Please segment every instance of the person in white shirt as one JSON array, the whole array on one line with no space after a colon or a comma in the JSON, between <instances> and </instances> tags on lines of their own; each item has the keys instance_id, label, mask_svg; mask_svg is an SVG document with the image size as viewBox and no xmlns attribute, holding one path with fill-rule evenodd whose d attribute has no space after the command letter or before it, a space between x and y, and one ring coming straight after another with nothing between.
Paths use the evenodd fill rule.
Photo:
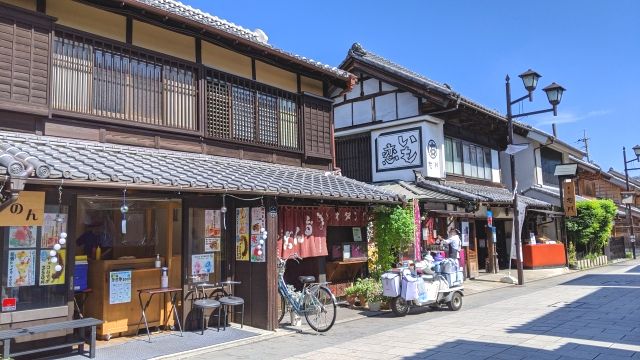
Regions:
<instances>
[{"instance_id":1,"label":"person in white shirt","mask_svg":"<svg viewBox=\"0 0 640 360\"><path fill-rule=\"evenodd\" d=\"M462 245L461 239L459 235L459 231L455 228L451 228L449 231L449 238L445 239L440 238L441 242L448 245L448 258L459 259L460 257L460 252Z\"/></svg>"}]
</instances>

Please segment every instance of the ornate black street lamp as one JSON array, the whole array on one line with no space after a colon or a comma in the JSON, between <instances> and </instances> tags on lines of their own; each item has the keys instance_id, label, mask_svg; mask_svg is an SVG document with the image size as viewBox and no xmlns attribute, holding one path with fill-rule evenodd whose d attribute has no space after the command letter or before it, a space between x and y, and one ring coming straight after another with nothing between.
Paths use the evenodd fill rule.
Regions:
<instances>
[{"instance_id":1,"label":"ornate black street lamp","mask_svg":"<svg viewBox=\"0 0 640 360\"><path fill-rule=\"evenodd\" d=\"M626 189L628 193L630 190L628 170L640 170L640 167L632 168L628 168L628 164L636 161L640 162L640 145L637 145L632 148L636 157L637 158L627 161L626 153L626 149L627 148L623 147L623 154L625 173ZM631 203L626 203L627 211L627 218L629 229L629 236L632 248L633 255L633 259L636 259L635 240L634 228L631 207ZM631 196L632 202L634 202L635 197Z\"/></svg>"},{"instance_id":2,"label":"ornate black street lamp","mask_svg":"<svg viewBox=\"0 0 640 360\"><path fill-rule=\"evenodd\" d=\"M530 69L519 75L523 82L525 88L528 92L528 94L512 101L511 99L510 76L506 75L506 92L507 114L508 127L509 137L508 135L509 144L513 149L513 119L515 118L549 112L553 112L555 117L557 114L557 106L560 102L565 89L560 85L553 83L543 89L547 96L549 102L553 108L512 115L512 106L526 99L533 100L533 92L541 75ZM512 190L514 194L513 204L514 212L514 222L512 231L515 235L518 281L518 285L524 285L524 279L521 245L521 240L518 205L518 195L516 187L515 174L515 151L509 151L510 159L510 173Z\"/></svg>"}]
</instances>

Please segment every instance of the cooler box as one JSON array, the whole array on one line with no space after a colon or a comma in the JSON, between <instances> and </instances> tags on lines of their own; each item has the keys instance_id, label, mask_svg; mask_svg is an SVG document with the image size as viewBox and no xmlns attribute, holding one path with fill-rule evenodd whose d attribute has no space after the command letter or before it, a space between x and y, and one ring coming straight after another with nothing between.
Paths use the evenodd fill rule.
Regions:
<instances>
[{"instance_id":1,"label":"cooler box","mask_svg":"<svg viewBox=\"0 0 640 360\"><path fill-rule=\"evenodd\" d=\"M74 291L80 291L84 290L88 288L88 264L75 264L74 270L73 281Z\"/></svg>"},{"instance_id":2,"label":"cooler box","mask_svg":"<svg viewBox=\"0 0 640 360\"><path fill-rule=\"evenodd\" d=\"M400 277L400 273L388 272L382 274L381 278L382 280L383 292L383 296L392 297L396 297L400 295L400 286L401 282Z\"/></svg>"},{"instance_id":3,"label":"cooler box","mask_svg":"<svg viewBox=\"0 0 640 360\"><path fill-rule=\"evenodd\" d=\"M418 279L410 276L404 276L402 279L402 286L401 295L406 301L414 300L418 299Z\"/></svg>"}]
</instances>

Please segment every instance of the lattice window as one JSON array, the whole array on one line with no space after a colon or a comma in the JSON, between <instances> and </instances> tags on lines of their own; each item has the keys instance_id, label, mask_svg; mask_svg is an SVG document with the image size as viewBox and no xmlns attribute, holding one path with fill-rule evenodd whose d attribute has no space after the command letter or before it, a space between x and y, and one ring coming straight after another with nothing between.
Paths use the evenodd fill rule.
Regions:
<instances>
[{"instance_id":1,"label":"lattice window","mask_svg":"<svg viewBox=\"0 0 640 360\"><path fill-rule=\"evenodd\" d=\"M232 103L233 125L233 138L245 141L255 141L255 92L249 89L237 86L233 86L232 91Z\"/></svg>"},{"instance_id":2,"label":"lattice window","mask_svg":"<svg viewBox=\"0 0 640 360\"><path fill-rule=\"evenodd\" d=\"M265 144L274 145L278 145L278 97L273 96L258 92L258 115L259 141Z\"/></svg>"},{"instance_id":3,"label":"lattice window","mask_svg":"<svg viewBox=\"0 0 640 360\"><path fill-rule=\"evenodd\" d=\"M207 135L210 136L220 138L230 138L231 134L231 103L230 90L231 86L227 83L210 78L207 81L207 97L206 101L207 107Z\"/></svg>"},{"instance_id":4,"label":"lattice window","mask_svg":"<svg viewBox=\"0 0 640 360\"><path fill-rule=\"evenodd\" d=\"M298 124L297 107L295 101L287 99L281 98L279 99L280 135L280 146L296 149L298 148Z\"/></svg>"}]
</instances>

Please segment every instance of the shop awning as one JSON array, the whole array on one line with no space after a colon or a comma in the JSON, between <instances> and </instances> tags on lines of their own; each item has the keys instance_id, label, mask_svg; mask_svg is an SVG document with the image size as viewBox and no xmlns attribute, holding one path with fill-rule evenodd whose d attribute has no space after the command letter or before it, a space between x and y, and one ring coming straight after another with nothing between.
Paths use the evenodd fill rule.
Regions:
<instances>
[{"instance_id":1,"label":"shop awning","mask_svg":"<svg viewBox=\"0 0 640 360\"><path fill-rule=\"evenodd\" d=\"M164 191L169 190L189 192L227 193L246 193L293 197L369 202L396 203L403 201L403 197L391 191L342 176L332 172L270 163L193 153L112 144L47 136L40 136L10 132L0 132L0 174L18 174L18 168L26 163L34 165L36 171L27 183L58 184L64 179L64 184L91 187L124 187Z\"/></svg>"},{"instance_id":2,"label":"shop awning","mask_svg":"<svg viewBox=\"0 0 640 360\"><path fill-rule=\"evenodd\" d=\"M560 207L560 199L559 188L543 185L535 185L526 190L522 193L531 198L534 198L540 201L544 201L554 205L552 206ZM589 200L579 195L576 195L576 201L580 201Z\"/></svg>"},{"instance_id":3,"label":"shop awning","mask_svg":"<svg viewBox=\"0 0 640 360\"><path fill-rule=\"evenodd\" d=\"M481 216L474 213L469 213L462 211L440 210L428 210L428 214L431 216L449 217L460 218L477 218L486 219L486 216Z\"/></svg>"},{"instance_id":4,"label":"shop awning","mask_svg":"<svg viewBox=\"0 0 640 360\"><path fill-rule=\"evenodd\" d=\"M396 181L384 182L374 184L382 188L394 192L400 195L404 196L408 199L416 199L434 202L459 202L459 198L440 192L434 191L418 186L415 183L400 180Z\"/></svg>"},{"instance_id":5,"label":"shop awning","mask_svg":"<svg viewBox=\"0 0 640 360\"><path fill-rule=\"evenodd\" d=\"M528 209L528 211L530 211L540 213L554 217L560 217L564 216L564 213L562 212L555 211L543 209L530 208L532 209Z\"/></svg>"},{"instance_id":6,"label":"shop awning","mask_svg":"<svg viewBox=\"0 0 640 360\"><path fill-rule=\"evenodd\" d=\"M513 203L513 196L511 191L505 188L497 186L491 186L450 181L439 181L418 177L416 182L418 186L434 191L444 193L451 196L455 196L463 200L485 203L491 205L508 205ZM525 203L528 208L551 208L551 204L547 202L520 195L519 200Z\"/></svg>"}]
</instances>

